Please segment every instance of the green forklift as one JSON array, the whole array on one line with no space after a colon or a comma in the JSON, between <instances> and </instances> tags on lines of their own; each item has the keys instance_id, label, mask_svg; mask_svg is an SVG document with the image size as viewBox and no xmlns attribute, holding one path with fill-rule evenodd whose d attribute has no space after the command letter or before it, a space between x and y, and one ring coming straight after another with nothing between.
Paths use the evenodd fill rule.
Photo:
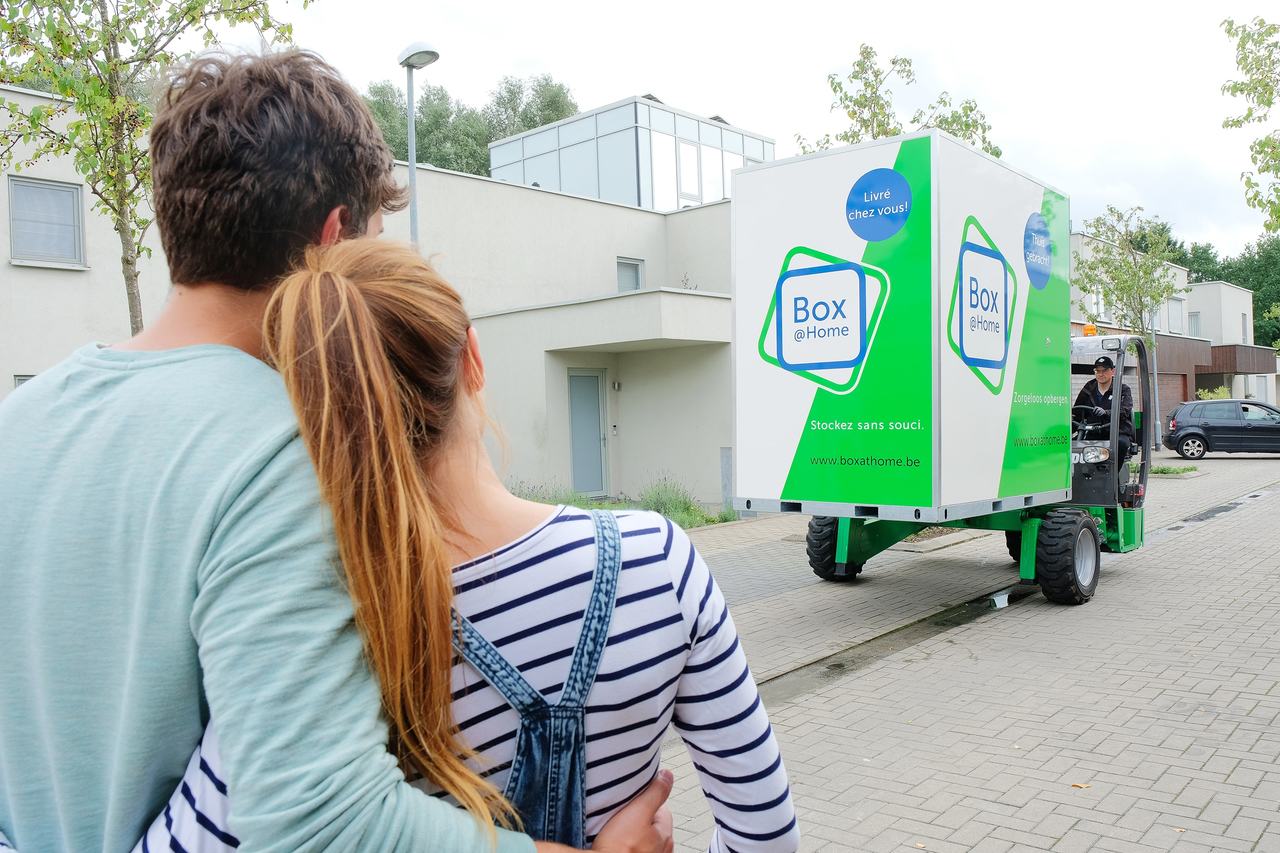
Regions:
<instances>
[{"instance_id":1,"label":"green forklift","mask_svg":"<svg viewBox=\"0 0 1280 853\"><path fill-rule=\"evenodd\" d=\"M1125 553L1142 547L1144 536L1144 505L1151 462L1152 430L1152 379L1147 347L1142 337L1130 335L1086 335L1071 338L1070 346L1073 393L1092 372L1095 360L1102 355L1111 358L1116 367L1115 382L1127 384L1135 394L1134 426L1135 438L1123 459L1120 419L1114 411L1102 422L1092 417L1093 407L1072 407L1070 452L1071 496L1062 502L941 522L814 516L809 522L806 541L807 559L815 574L825 581L844 582L854 580L871 558L926 527L937 526L1004 532L1009 555L1017 565L1021 584L1038 584L1045 597L1054 603L1080 605L1094 596L1099 582L1101 552Z\"/></svg>"}]
</instances>

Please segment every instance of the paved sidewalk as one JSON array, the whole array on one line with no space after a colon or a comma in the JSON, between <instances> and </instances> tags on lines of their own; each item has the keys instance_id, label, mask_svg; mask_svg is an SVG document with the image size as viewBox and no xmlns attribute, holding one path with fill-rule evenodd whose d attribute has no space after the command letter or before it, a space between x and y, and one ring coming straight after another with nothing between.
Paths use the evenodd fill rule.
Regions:
<instances>
[{"instance_id":1,"label":"paved sidewalk","mask_svg":"<svg viewBox=\"0 0 1280 853\"><path fill-rule=\"evenodd\" d=\"M813 692L772 702L771 713L792 778L808 850L1187 850L1280 850L1280 591L1280 486L1280 458L1211 457L1196 464L1209 475L1186 481L1152 480L1147 531L1168 528L1139 553L1105 559L1100 594L1084 608L1056 607L1035 596L892 654ZM782 541L803 519L775 518L716 531L716 540L694 533L728 595L756 677L765 680L1013 580L1015 574L998 537L984 537L929 555L886 553L854 584L823 584L807 572L801 544ZM664 761L677 771L676 810L680 850L704 846L711 821L683 746L669 742ZM1216 507L1222 511L1202 522L1179 524L1179 520ZM732 542L736 527L746 544Z\"/></svg>"}]
</instances>

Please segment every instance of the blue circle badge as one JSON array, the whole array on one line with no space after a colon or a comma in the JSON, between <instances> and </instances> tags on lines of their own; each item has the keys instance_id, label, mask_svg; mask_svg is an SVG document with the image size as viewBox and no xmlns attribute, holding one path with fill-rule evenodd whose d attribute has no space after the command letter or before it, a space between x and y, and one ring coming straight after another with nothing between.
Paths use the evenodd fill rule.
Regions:
<instances>
[{"instance_id":1,"label":"blue circle badge","mask_svg":"<svg viewBox=\"0 0 1280 853\"><path fill-rule=\"evenodd\" d=\"M869 242L884 240L898 233L905 224L911 209L911 189L905 177L891 168L879 168L867 172L856 181L849 193L846 205L846 217L849 226L857 236Z\"/></svg>"},{"instance_id":2,"label":"blue circle badge","mask_svg":"<svg viewBox=\"0 0 1280 853\"><path fill-rule=\"evenodd\" d=\"M1054 246L1049 234L1048 224L1039 212L1031 214L1026 223L1024 234L1024 259L1030 282L1037 289L1045 289L1051 276L1054 250Z\"/></svg>"}]
</instances>

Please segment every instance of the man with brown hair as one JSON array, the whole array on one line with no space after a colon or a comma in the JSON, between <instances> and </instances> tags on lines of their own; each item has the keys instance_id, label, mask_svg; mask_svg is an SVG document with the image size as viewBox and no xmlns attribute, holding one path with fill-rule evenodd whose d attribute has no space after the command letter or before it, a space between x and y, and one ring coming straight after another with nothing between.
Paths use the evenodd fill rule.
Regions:
<instances>
[{"instance_id":1,"label":"man with brown hair","mask_svg":"<svg viewBox=\"0 0 1280 853\"><path fill-rule=\"evenodd\" d=\"M272 286L307 245L380 231L381 211L399 209L404 199L391 178L392 158L364 104L334 70L312 54L292 51L261 57L203 57L178 70L162 99L151 137L155 213L174 285L167 305L147 330L118 347L86 346L5 399L0 411L0 829L22 853L130 849L173 790L210 714L217 718L234 825L243 850L491 851L487 833L466 814L408 787L389 752L377 685L366 666L317 485L280 380L260 359L262 314ZM665 775L596 847L615 850L670 850L670 828L653 814L671 784ZM532 850L528 837L501 832L499 851Z\"/></svg>"}]
</instances>

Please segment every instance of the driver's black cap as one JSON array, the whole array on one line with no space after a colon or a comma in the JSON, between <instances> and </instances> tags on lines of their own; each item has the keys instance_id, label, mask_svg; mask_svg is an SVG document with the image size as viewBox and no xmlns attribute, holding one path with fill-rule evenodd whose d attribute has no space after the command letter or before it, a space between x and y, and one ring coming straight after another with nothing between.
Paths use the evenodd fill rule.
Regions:
<instances>
[{"instance_id":1,"label":"driver's black cap","mask_svg":"<svg viewBox=\"0 0 1280 853\"><path fill-rule=\"evenodd\" d=\"M1110 369L1114 369L1114 363L1110 357L1106 356L1101 356L1095 360L1094 367L1104 367Z\"/></svg>"}]
</instances>

